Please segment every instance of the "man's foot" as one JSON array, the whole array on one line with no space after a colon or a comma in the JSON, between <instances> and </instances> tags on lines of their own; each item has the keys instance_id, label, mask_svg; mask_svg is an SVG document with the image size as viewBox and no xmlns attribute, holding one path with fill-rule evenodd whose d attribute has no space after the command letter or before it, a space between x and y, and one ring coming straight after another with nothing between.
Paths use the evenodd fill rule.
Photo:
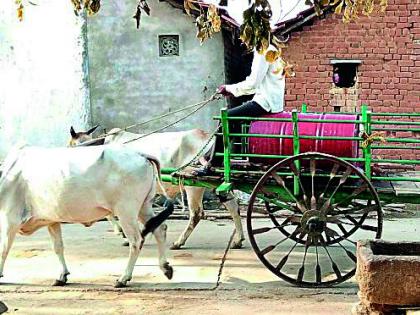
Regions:
<instances>
[{"instance_id":1,"label":"man's foot","mask_svg":"<svg viewBox=\"0 0 420 315\"><path fill-rule=\"evenodd\" d=\"M205 165L207 166L203 166L197 169L192 171L191 173L192 175L201 177L204 176L209 176L214 174L214 173L209 165Z\"/></svg>"}]
</instances>

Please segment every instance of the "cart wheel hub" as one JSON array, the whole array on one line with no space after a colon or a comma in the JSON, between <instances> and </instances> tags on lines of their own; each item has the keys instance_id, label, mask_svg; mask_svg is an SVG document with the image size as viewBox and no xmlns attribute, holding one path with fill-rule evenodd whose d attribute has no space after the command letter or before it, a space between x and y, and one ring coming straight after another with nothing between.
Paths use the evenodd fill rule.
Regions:
<instances>
[{"instance_id":1,"label":"cart wheel hub","mask_svg":"<svg viewBox=\"0 0 420 315\"><path fill-rule=\"evenodd\" d=\"M305 231L309 234L313 235L317 235L321 234L324 230L326 225L326 217L319 211L315 210L311 210L304 213L301 221L301 225Z\"/></svg>"}]
</instances>

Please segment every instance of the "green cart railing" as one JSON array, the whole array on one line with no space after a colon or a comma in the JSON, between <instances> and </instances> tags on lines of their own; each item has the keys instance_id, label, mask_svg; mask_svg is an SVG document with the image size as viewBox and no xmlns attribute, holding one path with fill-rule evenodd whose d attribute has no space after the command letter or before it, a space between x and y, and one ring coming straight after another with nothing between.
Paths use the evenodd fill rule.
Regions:
<instances>
[{"instance_id":1,"label":"green cart railing","mask_svg":"<svg viewBox=\"0 0 420 315\"><path fill-rule=\"evenodd\" d=\"M323 287L343 282L354 275L356 266L356 240L363 238L380 238L382 234L383 217L382 208L384 204L397 203L420 204L420 113L373 113L363 104L357 120L322 120L322 123L356 123L364 132L365 137L358 135L353 137L303 136L299 134L299 122L321 122L314 119L300 119L297 110L293 111L290 119L237 117L228 117L226 108L221 110L221 115L214 118L221 121L222 131L216 136L223 137L224 150L215 155L223 158L223 166L215 167L216 176L201 178L185 177L169 169L162 169L162 180L177 184L182 180L184 185L199 186L215 189L218 194L225 194L233 189L242 191L250 194L247 212L247 228L250 241L257 256L268 269L281 278L296 285L310 287ZM320 152L300 152L300 143L302 139L357 141L361 144L358 157L336 157ZM290 156L251 154L247 147L248 139L254 137L292 139L294 153ZM293 135L248 134L249 123L257 120L266 120L293 123ZM231 133L228 126L231 121L242 122L242 133ZM383 132L382 142L375 142L373 137L366 141L366 136L370 137L376 132ZM302 112L307 112L307 106L303 105Z\"/></svg>"}]
</instances>

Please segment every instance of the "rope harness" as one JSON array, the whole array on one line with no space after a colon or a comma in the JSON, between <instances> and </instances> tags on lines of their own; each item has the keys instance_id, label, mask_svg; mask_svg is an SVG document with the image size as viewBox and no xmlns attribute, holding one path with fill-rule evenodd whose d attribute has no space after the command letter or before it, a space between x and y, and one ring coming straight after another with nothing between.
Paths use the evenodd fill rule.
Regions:
<instances>
[{"instance_id":1,"label":"rope harness","mask_svg":"<svg viewBox=\"0 0 420 315\"><path fill-rule=\"evenodd\" d=\"M145 134L133 139L127 141L122 144L125 144L141 139L150 135L164 130L188 118L204 107L209 103L215 100L220 98L218 93L214 93L210 98L206 100L186 107L187 108L180 109L174 112L168 113L160 116L153 119L151 120L156 120L176 113L193 107L197 107L192 111L179 119L173 122L162 127Z\"/></svg>"},{"instance_id":2,"label":"rope harness","mask_svg":"<svg viewBox=\"0 0 420 315\"><path fill-rule=\"evenodd\" d=\"M361 148L366 148L374 142L379 142L377 141L384 143L386 142L386 140L383 133L381 132L377 132L377 131L370 134L370 135L365 132L364 132L359 136L364 140L361 144Z\"/></svg>"},{"instance_id":3,"label":"rope harness","mask_svg":"<svg viewBox=\"0 0 420 315\"><path fill-rule=\"evenodd\" d=\"M199 102L164 114L159 115L148 120L140 123L133 124L121 129L114 131L102 134L98 137L94 139L87 141L75 146L87 146L95 143L101 140L105 140L106 137L117 134L122 131L127 131L133 128L142 126L154 121L156 121L166 117L172 115L194 108L196 108L186 115L175 121L162 127L145 134L133 139L127 141L122 144L126 144L140 139L150 135L164 130L188 118L203 108L212 101L220 99L220 95L218 93L214 93L209 99Z\"/></svg>"}]
</instances>

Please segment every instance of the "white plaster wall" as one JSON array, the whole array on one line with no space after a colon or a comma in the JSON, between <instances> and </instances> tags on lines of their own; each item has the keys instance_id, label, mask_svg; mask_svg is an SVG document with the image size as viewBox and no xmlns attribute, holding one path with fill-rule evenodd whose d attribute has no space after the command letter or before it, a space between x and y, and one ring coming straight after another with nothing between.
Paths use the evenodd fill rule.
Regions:
<instances>
[{"instance_id":1,"label":"white plaster wall","mask_svg":"<svg viewBox=\"0 0 420 315\"><path fill-rule=\"evenodd\" d=\"M38 5L25 5L24 20L19 22L16 15L16 6L13 0L2 0L0 7L0 159L2 159L12 145L23 142L31 145L54 146L65 145L69 135L69 128L72 124L78 129L85 129L90 121L90 110L87 77L87 59L83 57L87 52L85 38L86 26L83 18L75 16L70 0L39 0L35 1Z\"/></svg>"},{"instance_id":2,"label":"white plaster wall","mask_svg":"<svg viewBox=\"0 0 420 315\"><path fill-rule=\"evenodd\" d=\"M98 15L88 19L88 32L91 94L93 122L101 124L102 128L123 127L146 120L159 114L168 112L209 98L220 84L224 83L224 48L221 33L217 34L201 46L196 37L196 30L193 19L167 3L156 0L149 0L148 3L151 8L151 16L142 14L140 29L136 29L133 17L137 2L132 0L108 0L102 2L101 10ZM216 123L212 120L212 116L218 114L220 108L225 104L224 100L213 103L190 118L169 129L185 130L191 128L201 128L209 131L214 129ZM180 36L180 55L172 57L159 57L158 35L170 35ZM141 132L150 131L175 120L180 114L142 127Z\"/></svg>"}]
</instances>

